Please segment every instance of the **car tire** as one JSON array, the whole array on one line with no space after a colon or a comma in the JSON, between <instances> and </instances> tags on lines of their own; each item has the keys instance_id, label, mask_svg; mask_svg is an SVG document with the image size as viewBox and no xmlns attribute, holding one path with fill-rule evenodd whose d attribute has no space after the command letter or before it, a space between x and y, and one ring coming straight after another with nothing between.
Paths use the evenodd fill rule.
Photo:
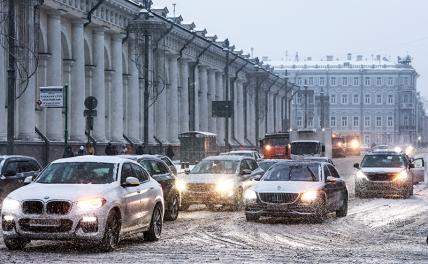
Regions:
<instances>
[{"instance_id":1,"label":"car tire","mask_svg":"<svg viewBox=\"0 0 428 264\"><path fill-rule=\"evenodd\" d=\"M320 223L325 222L323 221L327 218L327 214L326 201L325 199L321 199L323 200L321 201L317 211L315 214L314 218L315 222Z\"/></svg>"},{"instance_id":2,"label":"car tire","mask_svg":"<svg viewBox=\"0 0 428 264\"><path fill-rule=\"evenodd\" d=\"M413 184L412 186L406 189L403 195L403 198L407 199L411 197L413 194Z\"/></svg>"},{"instance_id":3,"label":"car tire","mask_svg":"<svg viewBox=\"0 0 428 264\"><path fill-rule=\"evenodd\" d=\"M260 219L260 215L248 213L245 213L247 223L248 222L255 222L259 220Z\"/></svg>"},{"instance_id":4,"label":"car tire","mask_svg":"<svg viewBox=\"0 0 428 264\"><path fill-rule=\"evenodd\" d=\"M168 202L168 207L165 213L164 219L167 221L174 221L178 218L179 210L179 196L176 192L172 197L169 203Z\"/></svg>"},{"instance_id":5,"label":"car tire","mask_svg":"<svg viewBox=\"0 0 428 264\"><path fill-rule=\"evenodd\" d=\"M100 250L103 252L110 252L116 249L119 243L120 227L121 229L120 217L115 212L111 212L108 217L107 220L106 224L103 238L99 246Z\"/></svg>"},{"instance_id":6,"label":"car tire","mask_svg":"<svg viewBox=\"0 0 428 264\"><path fill-rule=\"evenodd\" d=\"M343 217L347 216L348 208L348 198L345 198L343 202L343 205L337 210L336 211L336 217Z\"/></svg>"},{"instance_id":7,"label":"car tire","mask_svg":"<svg viewBox=\"0 0 428 264\"><path fill-rule=\"evenodd\" d=\"M22 238L4 238L4 242L6 246L9 250L23 250L27 244L31 242L30 240Z\"/></svg>"},{"instance_id":8,"label":"car tire","mask_svg":"<svg viewBox=\"0 0 428 264\"><path fill-rule=\"evenodd\" d=\"M160 238L162 230L163 224L162 209L160 205L161 204L156 204L155 208L154 208L151 221L150 226L148 231L144 232L144 240L151 242L158 241Z\"/></svg>"}]
</instances>

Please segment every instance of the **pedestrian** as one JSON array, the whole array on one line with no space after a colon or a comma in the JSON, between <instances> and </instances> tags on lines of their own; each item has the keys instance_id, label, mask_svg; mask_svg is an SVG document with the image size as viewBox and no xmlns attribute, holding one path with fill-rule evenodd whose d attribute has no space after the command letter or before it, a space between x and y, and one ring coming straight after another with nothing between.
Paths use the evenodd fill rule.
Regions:
<instances>
[{"instance_id":1,"label":"pedestrian","mask_svg":"<svg viewBox=\"0 0 428 264\"><path fill-rule=\"evenodd\" d=\"M65 158L74 157L74 152L73 154L72 147L69 145L67 145L65 149L63 157Z\"/></svg>"},{"instance_id":2,"label":"pedestrian","mask_svg":"<svg viewBox=\"0 0 428 264\"><path fill-rule=\"evenodd\" d=\"M86 146L86 151L87 155L94 155L96 154L96 150L94 145L91 143L87 143Z\"/></svg>"},{"instance_id":3,"label":"pedestrian","mask_svg":"<svg viewBox=\"0 0 428 264\"><path fill-rule=\"evenodd\" d=\"M139 155L143 155L144 153L144 149L142 145L140 145L137 147L136 154Z\"/></svg>"},{"instance_id":4,"label":"pedestrian","mask_svg":"<svg viewBox=\"0 0 428 264\"><path fill-rule=\"evenodd\" d=\"M82 145L79 147L78 154L76 155L80 156L82 156L86 155L85 147Z\"/></svg>"},{"instance_id":5,"label":"pedestrian","mask_svg":"<svg viewBox=\"0 0 428 264\"><path fill-rule=\"evenodd\" d=\"M172 160L174 156L174 154L173 149L171 145L170 144L167 148L166 152L166 156L170 158Z\"/></svg>"},{"instance_id":6,"label":"pedestrian","mask_svg":"<svg viewBox=\"0 0 428 264\"><path fill-rule=\"evenodd\" d=\"M119 153L119 152L116 145L113 145L112 148L111 154L109 155L118 155Z\"/></svg>"},{"instance_id":7,"label":"pedestrian","mask_svg":"<svg viewBox=\"0 0 428 264\"><path fill-rule=\"evenodd\" d=\"M109 142L106 147L105 150L105 154L108 155L113 155L113 147L111 143L112 142Z\"/></svg>"},{"instance_id":8,"label":"pedestrian","mask_svg":"<svg viewBox=\"0 0 428 264\"><path fill-rule=\"evenodd\" d=\"M120 153L120 154L124 155L122 154L128 154L128 147L126 145L122 145L122 147Z\"/></svg>"}]
</instances>

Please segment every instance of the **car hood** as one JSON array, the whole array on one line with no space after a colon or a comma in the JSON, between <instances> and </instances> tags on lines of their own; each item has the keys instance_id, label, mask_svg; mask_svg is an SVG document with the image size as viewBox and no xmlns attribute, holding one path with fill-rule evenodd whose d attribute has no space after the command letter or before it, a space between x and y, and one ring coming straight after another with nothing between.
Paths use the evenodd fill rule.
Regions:
<instances>
[{"instance_id":1,"label":"car hood","mask_svg":"<svg viewBox=\"0 0 428 264\"><path fill-rule=\"evenodd\" d=\"M115 183L109 184L45 184L33 183L22 187L14 191L8 195L8 197L19 201L35 199L45 199L46 197L50 197L46 199L52 200L53 199L75 201L80 200L83 198L89 198L102 196L104 193L108 193L110 191L115 187Z\"/></svg>"},{"instance_id":2,"label":"car hood","mask_svg":"<svg viewBox=\"0 0 428 264\"><path fill-rule=\"evenodd\" d=\"M318 190L323 188L325 184L322 182L315 182L293 181L261 181L251 188L255 191L259 193L300 193L312 190Z\"/></svg>"},{"instance_id":3,"label":"car hood","mask_svg":"<svg viewBox=\"0 0 428 264\"><path fill-rule=\"evenodd\" d=\"M182 177L186 183L201 183L214 184L220 181L224 180L237 181L236 176L235 174L188 174Z\"/></svg>"},{"instance_id":4,"label":"car hood","mask_svg":"<svg viewBox=\"0 0 428 264\"><path fill-rule=\"evenodd\" d=\"M400 172L404 170L406 169L404 168L396 168L386 167L382 167L370 168L364 167L360 170L364 173L393 173Z\"/></svg>"}]
</instances>

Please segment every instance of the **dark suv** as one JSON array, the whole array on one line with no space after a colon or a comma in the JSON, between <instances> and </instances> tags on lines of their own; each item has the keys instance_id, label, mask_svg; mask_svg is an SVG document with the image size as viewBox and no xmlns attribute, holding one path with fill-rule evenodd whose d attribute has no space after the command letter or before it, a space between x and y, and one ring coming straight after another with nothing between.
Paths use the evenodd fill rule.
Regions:
<instances>
[{"instance_id":1,"label":"dark suv","mask_svg":"<svg viewBox=\"0 0 428 264\"><path fill-rule=\"evenodd\" d=\"M370 194L375 195L397 195L408 199L413 193L413 170L414 166L413 162L410 161L405 154L388 151L378 151L372 153L366 154L360 164L357 163L353 165L357 170L355 177L355 195L358 197L365 197Z\"/></svg>"},{"instance_id":2,"label":"dark suv","mask_svg":"<svg viewBox=\"0 0 428 264\"><path fill-rule=\"evenodd\" d=\"M31 157L14 155L12 156L0 156L0 201L2 201L9 193L18 188L22 186L26 177L31 176L35 177L42 168L37 160Z\"/></svg>"},{"instance_id":3,"label":"dark suv","mask_svg":"<svg viewBox=\"0 0 428 264\"><path fill-rule=\"evenodd\" d=\"M151 177L161 184L164 196L165 204L165 214L164 216L165 220L172 221L176 220L178 216L179 207L181 202L181 197L180 193L176 188L176 177L167 164L160 158L154 155L122 155L119 157L130 159L136 161L144 167L149 173Z\"/></svg>"}]
</instances>

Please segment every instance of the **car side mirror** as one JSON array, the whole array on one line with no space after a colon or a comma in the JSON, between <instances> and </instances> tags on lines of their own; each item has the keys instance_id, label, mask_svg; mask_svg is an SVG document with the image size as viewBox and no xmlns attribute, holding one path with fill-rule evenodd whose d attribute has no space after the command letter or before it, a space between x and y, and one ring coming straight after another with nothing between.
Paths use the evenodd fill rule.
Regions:
<instances>
[{"instance_id":1,"label":"car side mirror","mask_svg":"<svg viewBox=\"0 0 428 264\"><path fill-rule=\"evenodd\" d=\"M137 187L140 185L140 181L137 178L133 177L127 177L125 181L122 186L125 187Z\"/></svg>"},{"instance_id":2,"label":"car side mirror","mask_svg":"<svg viewBox=\"0 0 428 264\"><path fill-rule=\"evenodd\" d=\"M262 175L257 175L253 178L254 180L255 181L260 181L262 177Z\"/></svg>"},{"instance_id":3,"label":"car side mirror","mask_svg":"<svg viewBox=\"0 0 428 264\"><path fill-rule=\"evenodd\" d=\"M190 169L186 168L184 172L186 175L190 174Z\"/></svg>"},{"instance_id":4,"label":"car side mirror","mask_svg":"<svg viewBox=\"0 0 428 264\"><path fill-rule=\"evenodd\" d=\"M6 170L4 174L5 177L12 177L17 175L17 172L14 170Z\"/></svg>"},{"instance_id":5,"label":"car side mirror","mask_svg":"<svg viewBox=\"0 0 428 264\"><path fill-rule=\"evenodd\" d=\"M26 185L27 185L33 182L33 176L29 176L25 178L23 184Z\"/></svg>"},{"instance_id":6,"label":"car side mirror","mask_svg":"<svg viewBox=\"0 0 428 264\"><path fill-rule=\"evenodd\" d=\"M245 169L241 171L241 175L251 175L252 173L253 172L249 169Z\"/></svg>"},{"instance_id":7,"label":"car side mirror","mask_svg":"<svg viewBox=\"0 0 428 264\"><path fill-rule=\"evenodd\" d=\"M326 182L335 182L336 180L337 179L332 176L328 176L326 179Z\"/></svg>"},{"instance_id":8,"label":"car side mirror","mask_svg":"<svg viewBox=\"0 0 428 264\"><path fill-rule=\"evenodd\" d=\"M416 167L414 163L410 163L409 166L410 169L414 169Z\"/></svg>"},{"instance_id":9,"label":"car side mirror","mask_svg":"<svg viewBox=\"0 0 428 264\"><path fill-rule=\"evenodd\" d=\"M360 167L359 163L355 163L353 166L354 168L359 169L360 169Z\"/></svg>"}]
</instances>

